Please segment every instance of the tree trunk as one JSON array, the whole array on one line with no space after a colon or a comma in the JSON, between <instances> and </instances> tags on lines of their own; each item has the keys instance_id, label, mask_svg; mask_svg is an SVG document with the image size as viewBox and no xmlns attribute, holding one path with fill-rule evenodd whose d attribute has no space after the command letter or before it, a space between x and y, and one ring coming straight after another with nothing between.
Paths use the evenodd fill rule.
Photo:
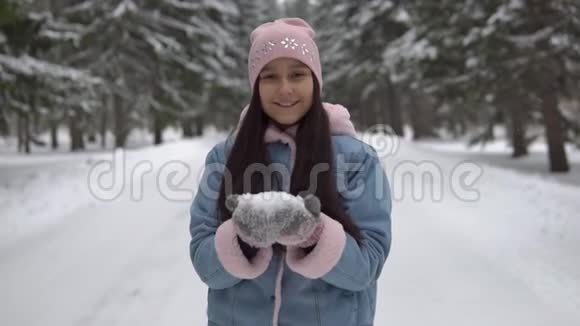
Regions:
<instances>
[{"instance_id":1,"label":"tree trunk","mask_svg":"<svg viewBox=\"0 0 580 326\"><path fill-rule=\"evenodd\" d=\"M17 142L18 152L30 153L30 139L29 122L28 113L24 112L19 112L17 119L18 123L17 124Z\"/></svg>"},{"instance_id":2,"label":"tree trunk","mask_svg":"<svg viewBox=\"0 0 580 326\"><path fill-rule=\"evenodd\" d=\"M37 136L40 132L40 115L37 111L35 105L33 105L33 113L31 114L32 118L32 135Z\"/></svg>"},{"instance_id":3,"label":"tree trunk","mask_svg":"<svg viewBox=\"0 0 580 326\"><path fill-rule=\"evenodd\" d=\"M153 111L153 125L154 141L154 145L159 145L163 143L162 135L163 127L163 123L162 118L161 118L159 113L154 110Z\"/></svg>"},{"instance_id":4,"label":"tree trunk","mask_svg":"<svg viewBox=\"0 0 580 326\"><path fill-rule=\"evenodd\" d=\"M23 121L24 135L24 152L28 154L31 152L30 145L31 136L30 131L30 116L28 112L24 113Z\"/></svg>"},{"instance_id":5,"label":"tree trunk","mask_svg":"<svg viewBox=\"0 0 580 326\"><path fill-rule=\"evenodd\" d=\"M366 99L361 100L359 107L358 105L359 119L359 123L361 130L361 131L367 129L370 125L369 120L371 119L370 116L371 115L369 102L368 98Z\"/></svg>"},{"instance_id":6,"label":"tree trunk","mask_svg":"<svg viewBox=\"0 0 580 326\"><path fill-rule=\"evenodd\" d=\"M498 103L502 111L505 115L506 123L509 129L509 133L512 146L512 157L517 158L528 155L528 142L526 138L527 123L526 104L525 95L519 93L514 89L508 89L499 94L499 99Z\"/></svg>"},{"instance_id":7,"label":"tree trunk","mask_svg":"<svg viewBox=\"0 0 580 326\"><path fill-rule=\"evenodd\" d=\"M114 105L113 109L115 120L115 126L114 130L115 140L115 148L124 148L126 145L126 141L129 133L129 129L127 125L128 123L128 118L126 113L124 110L122 101L119 96L115 95L114 98Z\"/></svg>"},{"instance_id":8,"label":"tree trunk","mask_svg":"<svg viewBox=\"0 0 580 326\"><path fill-rule=\"evenodd\" d=\"M373 100L373 96L369 96L364 102L364 107L363 111L364 115L364 122L363 126L365 130L369 130L372 126L376 124L376 113L374 112L374 108L375 108Z\"/></svg>"},{"instance_id":9,"label":"tree trunk","mask_svg":"<svg viewBox=\"0 0 580 326\"><path fill-rule=\"evenodd\" d=\"M567 77L567 72L564 68L562 63L563 57L555 52L553 45L549 42L554 39L547 37L537 41L534 47L536 52L547 54L545 58L538 60L529 68L528 75L525 81L532 84L532 89L538 90L537 94L541 101L541 109L545 130L545 134L548 147L549 163L551 172L568 172L570 169L565 149L565 127L559 111L559 102L558 97L562 87L561 80L563 77ZM550 15L552 2L548 1L528 1L524 7L529 17L541 17L543 13ZM545 28L545 22L541 19L533 19L530 26L536 30L540 28Z\"/></svg>"},{"instance_id":10,"label":"tree trunk","mask_svg":"<svg viewBox=\"0 0 580 326\"><path fill-rule=\"evenodd\" d=\"M7 136L10 134L10 130L8 120L8 115L6 106L5 102L1 96L0 94L0 136Z\"/></svg>"},{"instance_id":11,"label":"tree trunk","mask_svg":"<svg viewBox=\"0 0 580 326\"><path fill-rule=\"evenodd\" d=\"M69 133L71 141L70 145L70 149L72 152L77 151L83 150L84 148L83 135L82 131L80 118L77 112L75 112L69 116Z\"/></svg>"},{"instance_id":12,"label":"tree trunk","mask_svg":"<svg viewBox=\"0 0 580 326\"><path fill-rule=\"evenodd\" d=\"M468 127L467 126L465 120L462 118L460 118L455 121L454 136L456 138L458 138L465 135L467 132Z\"/></svg>"},{"instance_id":13,"label":"tree trunk","mask_svg":"<svg viewBox=\"0 0 580 326\"><path fill-rule=\"evenodd\" d=\"M408 101L407 110L410 123L413 130L413 139L416 140L436 136L435 132L433 129L433 108L428 98L424 95L418 92L411 92Z\"/></svg>"},{"instance_id":14,"label":"tree trunk","mask_svg":"<svg viewBox=\"0 0 580 326\"><path fill-rule=\"evenodd\" d=\"M542 102L541 106L545 128L545 132L548 145L550 168L550 172L567 172L570 170L564 146L564 138L562 122L560 116L558 106L558 100L556 92L552 90L545 90L542 95Z\"/></svg>"},{"instance_id":15,"label":"tree trunk","mask_svg":"<svg viewBox=\"0 0 580 326\"><path fill-rule=\"evenodd\" d=\"M83 121L86 123L86 129L85 127L86 133L86 140L87 142L92 144L96 143L97 133L97 123L95 122L96 118L96 117L92 115L96 113L93 113Z\"/></svg>"},{"instance_id":16,"label":"tree trunk","mask_svg":"<svg viewBox=\"0 0 580 326\"><path fill-rule=\"evenodd\" d=\"M193 123L192 119L184 118L181 122L182 127L183 137L188 138L192 138L194 135L192 124Z\"/></svg>"},{"instance_id":17,"label":"tree trunk","mask_svg":"<svg viewBox=\"0 0 580 326\"><path fill-rule=\"evenodd\" d=\"M387 90L386 94L388 97L387 107L389 120L387 120L392 128L396 135L400 136L404 136L403 123L402 114L401 110L400 103L395 85L391 82L390 78L386 78Z\"/></svg>"},{"instance_id":18,"label":"tree trunk","mask_svg":"<svg viewBox=\"0 0 580 326\"><path fill-rule=\"evenodd\" d=\"M513 103L507 110L509 115L511 130L511 141L513 148L512 157L517 158L528 155L527 143L526 138L526 126L525 115L523 111L522 103Z\"/></svg>"},{"instance_id":19,"label":"tree trunk","mask_svg":"<svg viewBox=\"0 0 580 326\"><path fill-rule=\"evenodd\" d=\"M371 116L372 118L369 122L369 127L373 130L377 130L374 126L378 125L382 125L389 124L389 116L388 109L383 97L379 94L375 94L375 95L371 97L371 103L372 111L371 109L372 114Z\"/></svg>"},{"instance_id":20,"label":"tree trunk","mask_svg":"<svg viewBox=\"0 0 580 326\"><path fill-rule=\"evenodd\" d=\"M76 128L76 124L74 115L71 116L69 116L68 123L69 134L70 144L69 144L71 153L76 151L79 150L79 146L77 137L77 133L75 129Z\"/></svg>"},{"instance_id":21,"label":"tree trunk","mask_svg":"<svg viewBox=\"0 0 580 326\"><path fill-rule=\"evenodd\" d=\"M54 150L58 149L59 145L58 138L58 122L54 120L51 120L50 123L50 127L51 145L51 149Z\"/></svg>"},{"instance_id":22,"label":"tree trunk","mask_svg":"<svg viewBox=\"0 0 580 326\"><path fill-rule=\"evenodd\" d=\"M106 148L107 123L107 117L108 119L107 113L110 109L112 105L112 94L111 96L110 94L105 96L104 103L105 101L104 105L101 110L100 115L100 124L99 128L101 148Z\"/></svg>"},{"instance_id":23,"label":"tree trunk","mask_svg":"<svg viewBox=\"0 0 580 326\"><path fill-rule=\"evenodd\" d=\"M194 119L195 129L195 136L203 136L204 122L203 115L199 115Z\"/></svg>"},{"instance_id":24,"label":"tree trunk","mask_svg":"<svg viewBox=\"0 0 580 326\"><path fill-rule=\"evenodd\" d=\"M17 119L17 151L22 153L24 145L23 126L23 119L20 112L17 115L16 121Z\"/></svg>"},{"instance_id":25,"label":"tree trunk","mask_svg":"<svg viewBox=\"0 0 580 326\"><path fill-rule=\"evenodd\" d=\"M87 149L86 148L84 136L83 130L85 130L81 124L77 130L78 131L77 138L78 136L79 149L83 150ZM82 123L82 120L79 122Z\"/></svg>"}]
</instances>

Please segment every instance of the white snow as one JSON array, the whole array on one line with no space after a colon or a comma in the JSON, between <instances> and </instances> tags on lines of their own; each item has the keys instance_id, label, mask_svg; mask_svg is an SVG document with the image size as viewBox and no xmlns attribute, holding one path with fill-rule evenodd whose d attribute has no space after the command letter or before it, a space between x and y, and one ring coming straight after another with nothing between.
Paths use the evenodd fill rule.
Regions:
<instances>
[{"instance_id":1,"label":"white snow","mask_svg":"<svg viewBox=\"0 0 580 326\"><path fill-rule=\"evenodd\" d=\"M176 0L164 0L164 2L169 4L174 7L179 9L190 10L192 11L201 9L202 8L200 4L198 3L194 3L186 1Z\"/></svg>"},{"instance_id":2,"label":"white snow","mask_svg":"<svg viewBox=\"0 0 580 326\"><path fill-rule=\"evenodd\" d=\"M227 1L222 1L204 0L203 3L206 8L211 9L209 8L214 9L217 11L226 15L230 15L234 16L239 14L238 8L235 4L235 3Z\"/></svg>"},{"instance_id":3,"label":"white snow","mask_svg":"<svg viewBox=\"0 0 580 326\"><path fill-rule=\"evenodd\" d=\"M92 144L87 152L73 153L61 152L52 155L47 148L34 148L31 155L9 153L6 149L0 151L0 248L11 245L19 240L31 238L49 229L58 227L68 215L80 208L97 206L110 196L114 196L118 200L127 199L132 200L140 196L133 187L140 184L135 181L131 183L129 179L134 178L133 174L147 166L151 166L151 174L158 176L167 171L180 172L173 162L182 162L184 158L194 154L198 143L206 147L208 140L197 141L192 144L190 141L171 141L177 137L170 129L163 135L167 143L160 147L152 147L138 148L146 142L150 144L151 140L141 135L139 130L135 130L128 141L129 149L123 151L99 150L98 144ZM107 191L99 191L98 185L107 186L115 176L121 176L128 185L118 190L114 188ZM95 176L101 171L103 176L97 181L89 179L93 168ZM0 144L14 152L14 141L6 142ZM66 151L69 144L65 141L60 144L60 151ZM120 167L118 174L113 174L111 168ZM61 130L59 139L67 139ZM87 182L101 182L90 186ZM210 134L215 135L216 131L208 130ZM113 144L112 140L108 138L108 144ZM165 193L171 194L171 190L166 190ZM46 134L41 139L46 141ZM102 171L94 166L102 167ZM178 196L178 191L172 195Z\"/></svg>"},{"instance_id":4,"label":"white snow","mask_svg":"<svg viewBox=\"0 0 580 326\"><path fill-rule=\"evenodd\" d=\"M133 1L129 0L123 0L114 10L111 15L116 18L123 16L126 12L135 12L137 9L137 7Z\"/></svg>"},{"instance_id":5,"label":"white snow","mask_svg":"<svg viewBox=\"0 0 580 326\"><path fill-rule=\"evenodd\" d=\"M469 45L478 39L481 33L481 28L476 26L473 26L469 31L462 41L462 43L464 47Z\"/></svg>"},{"instance_id":6,"label":"white snow","mask_svg":"<svg viewBox=\"0 0 580 326\"><path fill-rule=\"evenodd\" d=\"M359 26L364 26L375 17L375 16L372 11L368 10L363 10L365 11L361 11L358 16L358 22L357 22Z\"/></svg>"},{"instance_id":7,"label":"white snow","mask_svg":"<svg viewBox=\"0 0 580 326\"><path fill-rule=\"evenodd\" d=\"M487 23L488 26L495 25L498 23L505 22L509 21L513 19L512 6L509 4L504 4L500 6L499 6L496 12L488 18Z\"/></svg>"},{"instance_id":8,"label":"white snow","mask_svg":"<svg viewBox=\"0 0 580 326\"><path fill-rule=\"evenodd\" d=\"M437 48L429 44L429 42L425 39L419 39L417 33L416 29L411 28L407 32L397 39L392 42L392 45L386 47L382 55L383 61L388 65L392 66L399 62L402 59L428 59L433 60L437 58L438 52Z\"/></svg>"},{"instance_id":9,"label":"white snow","mask_svg":"<svg viewBox=\"0 0 580 326\"><path fill-rule=\"evenodd\" d=\"M20 56L18 58L0 54L0 65L13 72L29 76L38 76L59 79L68 79L73 81L91 84L96 84L101 82L100 78L94 77L83 71L59 65L36 59L27 55Z\"/></svg>"},{"instance_id":10,"label":"white snow","mask_svg":"<svg viewBox=\"0 0 580 326\"><path fill-rule=\"evenodd\" d=\"M504 139L497 139L486 144L469 147L464 142L454 141L422 141L417 144L422 148L430 150L434 150L447 156L472 160L478 162L483 163L528 175L531 177L540 178L546 182L556 182L573 185L580 186L580 149L571 145L567 146L566 151L569 162L571 166L571 171L565 174L554 174L549 172L548 153L548 149L542 139L531 144L528 149L530 155L516 159L511 159L511 145ZM495 128L497 134L499 129Z\"/></svg>"},{"instance_id":11,"label":"white snow","mask_svg":"<svg viewBox=\"0 0 580 326\"><path fill-rule=\"evenodd\" d=\"M298 196L294 196L286 192L272 191L256 194L247 193L238 197L238 200L245 204L249 205L253 207L259 208L269 215L273 212L279 211L283 208L291 205L297 209L304 206L304 201L302 197Z\"/></svg>"},{"instance_id":12,"label":"white snow","mask_svg":"<svg viewBox=\"0 0 580 326\"><path fill-rule=\"evenodd\" d=\"M154 171L162 171L165 164L176 161L186 163L190 172L184 182L169 182L179 189L187 189L190 195L172 199L164 195L160 174L153 172L143 175L143 198L134 201L128 189L112 201L89 200L85 193L88 166L108 153L87 153L76 156L62 154L26 157L3 153L0 163L0 229L3 233L0 240L0 325L206 325L206 286L200 281L191 265L188 250L189 205L208 150L225 135L212 132L202 139L172 142L158 147L137 149L126 153L126 166L135 167L141 162L150 162ZM416 144L398 139L396 150L387 153L378 149L394 189L414 189L395 187L407 180L397 178L400 167L427 161L437 165L436 175L425 179L425 192L432 185L442 185L443 199L437 202L426 195L419 201L405 194L393 203L393 245L380 279L375 325L575 325L580 318L580 224L578 217L580 186L530 171L518 171L517 164L506 166L483 157L496 155L490 150L474 153L449 142L438 147L436 143ZM475 162L484 172L472 187L480 194L476 201L465 201L453 186L452 174L467 160ZM22 231L5 241L5 230L15 225ZM578 152L570 155L576 163ZM419 166L410 173L422 172Z\"/></svg>"},{"instance_id":13,"label":"white snow","mask_svg":"<svg viewBox=\"0 0 580 326\"><path fill-rule=\"evenodd\" d=\"M39 35L55 40L77 40L80 38L80 34L75 32L64 31L42 30Z\"/></svg>"},{"instance_id":14,"label":"white snow","mask_svg":"<svg viewBox=\"0 0 580 326\"><path fill-rule=\"evenodd\" d=\"M97 2L98 1L85 1L63 9L63 13L68 14L72 14L80 11L87 10L93 7Z\"/></svg>"},{"instance_id":15,"label":"white snow","mask_svg":"<svg viewBox=\"0 0 580 326\"><path fill-rule=\"evenodd\" d=\"M475 57L471 57L466 60L465 65L466 68L474 68L478 66L479 64L479 59Z\"/></svg>"},{"instance_id":16,"label":"white snow","mask_svg":"<svg viewBox=\"0 0 580 326\"><path fill-rule=\"evenodd\" d=\"M436 182L449 181L451 170L467 161L476 162L484 171L477 184L481 199L474 202L462 201L446 185L443 200L439 202L403 200L394 204L393 251L386 272L382 277L379 320L396 324L417 325L426 323L458 325L462 324L477 325L493 324L502 325L545 325L552 323L563 325L575 325L580 316L580 258L576 249L580 245L578 213L580 187L564 184L549 179L494 166L494 162L475 159L468 153L452 155L448 152L433 149L435 144L429 144L430 150L403 141L397 156L387 161L387 169L396 167L405 158L434 162L441 167L442 176Z\"/></svg>"},{"instance_id":17,"label":"white snow","mask_svg":"<svg viewBox=\"0 0 580 326\"><path fill-rule=\"evenodd\" d=\"M408 13L408 11L403 8L399 8L396 12L393 18L394 18L395 21L405 23L409 23L410 25L411 20L410 16Z\"/></svg>"},{"instance_id":18,"label":"white snow","mask_svg":"<svg viewBox=\"0 0 580 326\"><path fill-rule=\"evenodd\" d=\"M537 47L537 43L547 38L550 38L554 33L554 27L550 26L541 29L533 33L525 35L509 35L505 38L510 41L517 47L521 49L534 49Z\"/></svg>"}]
</instances>

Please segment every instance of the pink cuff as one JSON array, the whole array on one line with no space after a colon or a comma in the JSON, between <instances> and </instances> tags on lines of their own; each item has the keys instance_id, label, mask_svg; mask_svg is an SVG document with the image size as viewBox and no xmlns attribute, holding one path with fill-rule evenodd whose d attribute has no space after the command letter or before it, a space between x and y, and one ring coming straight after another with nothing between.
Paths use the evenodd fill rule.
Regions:
<instances>
[{"instance_id":1,"label":"pink cuff","mask_svg":"<svg viewBox=\"0 0 580 326\"><path fill-rule=\"evenodd\" d=\"M317 243L313 250L308 254L301 248L297 246L287 246L286 261L290 269L310 279L316 279L321 277L334 268L340 259L346 245L346 234L341 224L323 213L321 213L321 220L324 226Z\"/></svg>"},{"instance_id":2,"label":"pink cuff","mask_svg":"<svg viewBox=\"0 0 580 326\"><path fill-rule=\"evenodd\" d=\"M237 234L234 229L234 225L231 219L218 226L215 236L215 247L218 259L228 273L238 278L245 279L253 279L264 273L268 267L273 254L272 247L260 248L254 257L250 261L245 257L239 245L237 238Z\"/></svg>"},{"instance_id":3,"label":"pink cuff","mask_svg":"<svg viewBox=\"0 0 580 326\"><path fill-rule=\"evenodd\" d=\"M296 245L297 246L301 248L306 248L316 244L319 240L322 233L324 229L324 223L320 222L316 227L313 232L308 239Z\"/></svg>"}]
</instances>

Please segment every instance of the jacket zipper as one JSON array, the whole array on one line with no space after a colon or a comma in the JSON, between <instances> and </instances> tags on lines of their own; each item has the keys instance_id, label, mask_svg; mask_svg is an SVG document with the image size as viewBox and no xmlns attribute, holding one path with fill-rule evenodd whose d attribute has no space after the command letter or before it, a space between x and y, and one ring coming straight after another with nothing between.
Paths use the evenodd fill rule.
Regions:
<instances>
[{"instance_id":1,"label":"jacket zipper","mask_svg":"<svg viewBox=\"0 0 580 326\"><path fill-rule=\"evenodd\" d=\"M273 321L272 326L278 326L279 314L281 309L282 291L282 279L284 268L284 256L285 252L278 248L279 252L275 255L277 256L278 264L276 269L277 271L274 283L274 302L273 317Z\"/></svg>"},{"instance_id":2,"label":"jacket zipper","mask_svg":"<svg viewBox=\"0 0 580 326\"><path fill-rule=\"evenodd\" d=\"M318 299L318 290L315 289L314 295L315 303L315 308L317 324L319 326L321 326L320 311Z\"/></svg>"}]
</instances>

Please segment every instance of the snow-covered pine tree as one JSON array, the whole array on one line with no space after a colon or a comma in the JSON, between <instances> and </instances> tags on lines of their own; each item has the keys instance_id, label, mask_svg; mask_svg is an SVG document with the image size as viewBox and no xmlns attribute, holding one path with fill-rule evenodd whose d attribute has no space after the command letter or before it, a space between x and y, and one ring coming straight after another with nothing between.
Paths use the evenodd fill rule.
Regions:
<instances>
[{"instance_id":1,"label":"snow-covered pine tree","mask_svg":"<svg viewBox=\"0 0 580 326\"><path fill-rule=\"evenodd\" d=\"M247 66L250 43L250 34L253 29L261 24L279 17L279 9L276 4L271 1L263 0L252 1L248 0L234 1L238 14L232 17L228 24L224 27L231 36L231 40L227 49L229 54L233 59L235 63L222 72L222 77L229 82L222 84L213 84L209 85L207 100L207 106L211 108L211 122L220 129L228 129L235 125L238 121L241 110L250 100L250 95Z\"/></svg>"},{"instance_id":2,"label":"snow-covered pine tree","mask_svg":"<svg viewBox=\"0 0 580 326\"><path fill-rule=\"evenodd\" d=\"M203 100L209 84L227 85L229 81L223 71L235 65L226 48L232 47L233 41L226 27L232 17L238 15L235 7L230 1L196 3L176 0L155 1L135 0L117 0L97 1L88 0L84 1L65 2L66 7L58 11L62 14L57 18L60 24L74 24L82 26L80 36L73 45L63 51L64 60L75 66L86 67L107 81L104 103L109 103L109 110L100 110L104 121L106 116L112 116L115 121L113 129L117 146L123 146L130 130L136 126L149 126L153 129L155 142L161 142L161 131L166 125L176 122L181 124L187 134L192 134L191 123L203 115Z\"/></svg>"},{"instance_id":3,"label":"snow-covered pine tree","mask_svg":"<svg viewBox=\"0 0 580 326\"><path fill-rule=\"evenodd\" d=\"M526 133L526 125L535 117L541 117L538 121L545 125L552 171L567 171L568 166L563 144L564 139L562 135L563 125L558 108L558 100L565 86L562 81L574 80L574 72L570 69L578 59L572 40L577 40L578 22L570 13L578 11L577 4L567 1L494 1L481 2L467 1L442 1L435 3L408 0L406 7L418 32L416 43L425 42L436 49L436 56L415 59L415 79L429 89L447 107L455 108L450 117L460 116L459 123L482 127L483 132L475 140L490 137L493 124L498 113L506 115L514 149L513 157L525 154L530 138Z\"/></svg>"},{"instance_id":4,"label":"snow-covered pine tree","mask_svg":"<svg viewBox=\"0 0 580 326\"><path fill-rule=\"evenodd\" d=\"M15 114L17 125L17 137L20 151L30 152L30 143L44 145L35 136L45 128L45 121L52 121L57 113L54 108L64 104L60 101L62 93L73 92L79 95L90 91L102 81L84 72L58 63L54 50L59 40L51 31L52 15L46 11L46 2L20 2L6 1L14 11L14 19L2 22L2 32L5 38L5 42L0 60L4 72L2 78L9 81L4 86L2 95L7 105L7 110ZM82 96L83 101L89 100L90 96ZM53 148L57 145L56 139L52 139ZM61 30L66 30L69 26L60 26ZM73 30L68 30L67 34L74 34Z\"/></svg>"},{"instance_id":5,"label":"snow-covered pine tree","mask_svg":"<svg viewBox=\"0 0 580 326\"><path fill-rule=\"evenodd\" d=\"M363 123L359 113L363 111L359 108L361 83L357 80L348 76L350 67L355 60L353 48L353 40L349 33L354 27L349 19L357 12L360 4L356 2L339 0L340 1L320 0L313 3L313 26L316 31L316 41L319 48L323 70L324 86L322 95L325 100L342 103L350 109L354 120L359 123Z\"/></svg>"},{"instance_id":6,"label":"snow-covered pine tree","mask_svg":"<svg viewBox=\"0 0 580 326\"><path fill-rule=\"evenodd\" d=\"M344 1L339 3L324 1L319 1L315 12L319 13L315 19L317 27L321 31L320 40L323 63L329 72L324 76L328 80L329 88L344 96L330 95L353 107L353 115L360 123L366 127L377 124L389 124L397 134L402 135L403 131L401 114L396 86L391 75L391 70L388 64L383 60L383 54L392 42L402 36L408 28L405 22L401 19L398 6L395 2L385 1L369 1L362 3ZM332 8L331 14L327 14L328 8Z\"/></svg>"}]
</instances>

